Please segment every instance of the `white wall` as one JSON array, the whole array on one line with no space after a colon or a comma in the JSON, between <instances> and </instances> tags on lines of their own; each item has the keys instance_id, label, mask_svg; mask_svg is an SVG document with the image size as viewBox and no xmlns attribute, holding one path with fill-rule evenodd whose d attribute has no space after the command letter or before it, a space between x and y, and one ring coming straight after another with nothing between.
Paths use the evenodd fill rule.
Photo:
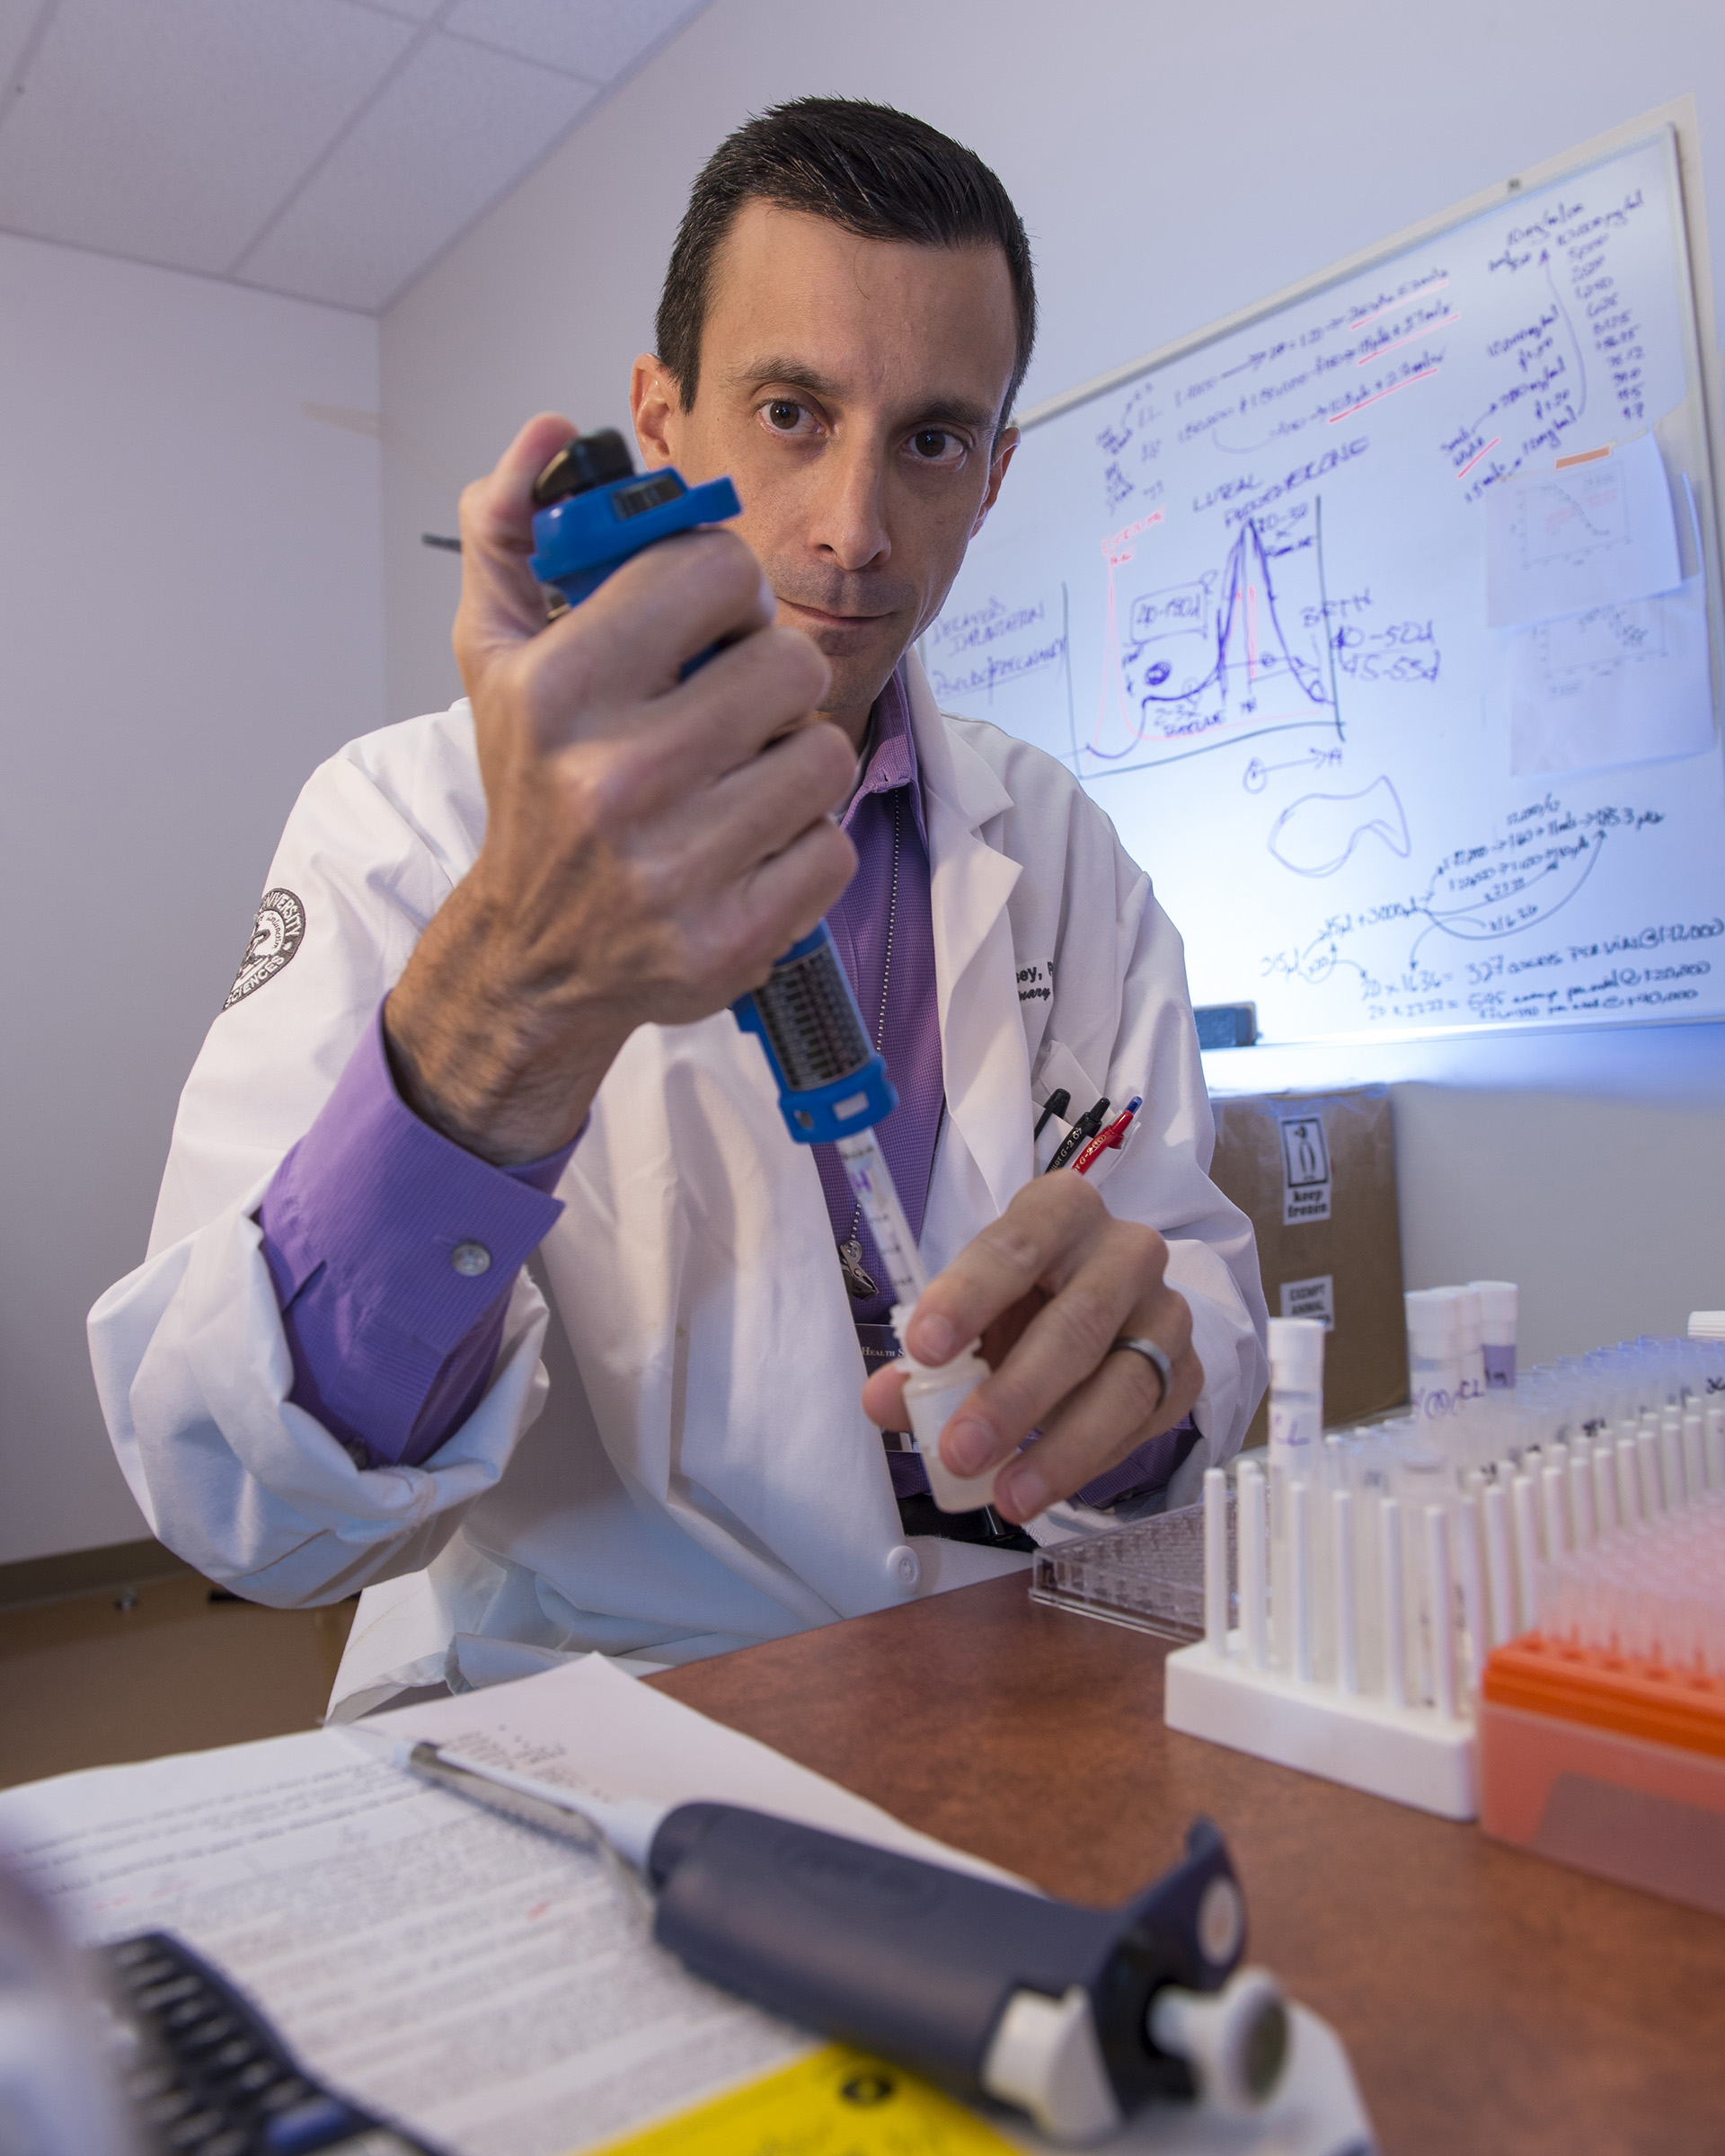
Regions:
<instances>
[{"instance_id":1,"label":"white wall","mask_svg":"<svg viewBox=\"0 0 1725 2156\"><path fill-rule=\"evenodd\" d=\"M89 1372L83 1317L98 1293L141 1260L179 1089L237 966L282 819L314 763L383 717L379 512L376 323L367 317L0 235L0 662L8 741L0 814L0 957L4 1019L0 1178L0 1562L134 1538L146 1532L110 1454Z\"/></svg>"},{"instance_id":2,"label":"white wall","mask_svg":"<svg viewBox=\"0 0 1725 2156\"><path fill-rule=\"evenodd\" d=\"M419 545L421 530L451 531L459 482L487 466L523 417L553 404L589 426L624 420L628 361L649 340L659 277L691 176L719 138L750 110L792 93L842 92L898 102L975 146L998 170L1023 211L1036 248L1045 323L1026 403L1135 356L1687 90L1699 100L1713 232L1725 251L1725 13L1714 0L1646 0L1629 19L1605 0L1459 0L1435 11L1358 0L1246 0L1224 10L1132 1L845 0L717 0L384 318L385 585L391 715L437 706L458 692L447 643L457 564ZM1358 1052L1258 1051L1216 1059L1215 1082L1235 1089L1395 1081L1408 1284L1517 1272L1528 1288L1528 1344L1542 1356L1626 1331L1678 1326L1691 1303L1725 1303L1725 1225L1704 1197L1725 1168L1725 1028L1706 1026Z\"/></svg>"}]
</instances>

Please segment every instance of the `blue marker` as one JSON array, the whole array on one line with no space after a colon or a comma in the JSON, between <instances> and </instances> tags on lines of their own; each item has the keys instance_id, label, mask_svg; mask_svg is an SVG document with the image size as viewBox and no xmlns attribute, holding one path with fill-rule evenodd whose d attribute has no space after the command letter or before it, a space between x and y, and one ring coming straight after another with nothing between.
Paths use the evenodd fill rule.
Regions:
<instances>
[{"instance_id":1,"label":"blue marker","mask_svg":"<svg viewBox=\"0 0 1725 2156\"><path fill-rule=\"evenodd\" d=\"M883 1059L871 1046L824 921L776 960L767 982L730 1006L739 1025L759 1038L778 1087L780 1109L790 1135L799 1144L835 1143L866 1217L898 1300L908 1313L927 1281L872 1128L898 1104ZM742 507L729 477L690 488L673 468L638 476L623 437L610 429L575 439L547 465L535 485L533 574L575 606L641 549L677 534L736 517ZM690 663L691 671L712 654L708 650Z\"/></svg>"}]
</instances>

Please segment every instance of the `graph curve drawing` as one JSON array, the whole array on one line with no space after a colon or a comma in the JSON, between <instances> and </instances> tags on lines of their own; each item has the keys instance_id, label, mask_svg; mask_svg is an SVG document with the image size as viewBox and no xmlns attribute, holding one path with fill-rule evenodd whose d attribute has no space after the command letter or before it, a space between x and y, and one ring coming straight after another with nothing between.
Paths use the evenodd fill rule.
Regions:
<instances>
[{"instance_id":1,"label":"graph curve drawing","mask_svg":"<svg viewBox=\"0 0 1725 2156\"><path fill-rule=\"evenodd\" d=\"M1302 796L1283 811L1270 829L1267 843L1270 854L1296 874L1308 878L1325 878L1341 870L1365 838L1376 835L1400 859L1410 856L1411 843L1402 803L1390 778L1384 774L1361 791L1344 795L1314 792Z\"/></svg>"},{"instance_id":2,"label":"graph curve drawing","mask_svg":"<svg viewBox=\"0 0 1725 2156\"><path fill-rule=\"evenodd\" d=\"M1243 518L1221 567L1179 585L1126 595L1119 573L1138 553L1136 547L1107 547L1109 586L1102 698L1086 755L1110 764L1165 744L1183 753L1291 725L1335 724L1335 697L1323 633L1303 624L1323 619L1315 533L1285 552L1294 557L1308 554L1313 588L1307 602L1291 605L1285 592L1290 570L1277 559L1259 522Z\"/></svg>"}]
</instances>

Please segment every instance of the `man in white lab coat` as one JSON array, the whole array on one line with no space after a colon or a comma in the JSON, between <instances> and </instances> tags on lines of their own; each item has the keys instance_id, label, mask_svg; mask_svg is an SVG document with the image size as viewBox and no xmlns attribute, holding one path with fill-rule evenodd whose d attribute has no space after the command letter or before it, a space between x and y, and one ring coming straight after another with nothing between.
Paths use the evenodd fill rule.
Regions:
<instances>
[{"instance_id":1,"label":"man in white lab coat","mask_svg":"<svg viewBox=\"0 0 1725 2156\"><path fill-rule=\"evenodd\" d=\"M484 1683L582 1649L666 1664L769 1638L1022 1565L1027 1542L1094 1524L1101 1505L1179 1502L1237 1447L1263 1384L1263 1306L1249 1224L1207 1180L1212 1133L1177 935L1105 819L1058 763L983 723L942 717L913 655L1006 475L1035 310L1023 229L994 174L933 129L883 108L812 99L763 116L725 143L697 181L631 401L646 462L737 481L742 519L650 549L551 624L527 565L533 479L574 429L542 416L463 499L464 590L455 638L468 699L352 744L312 775L284 834L245 961L184 1091L147 1259L92 1312L93 1358L118 1455L158 1535L209 1576L277 1605L330 1602L367 1586L336 1694L349 1714L420 1685ZM863 1373L883 1316L877 1263L834 1164L788 1141L765 1059L725 1008L824 913L905 1100L881 1130L933 1278L908 1332L911 1352L941 1364L980 1335L993 1374L946 1427L941 1451L955 1471L998 1474L992 1507L953 1526L900 1446L902 1372ZM1039 1172L1034 1124L1060 1091L1073 1117L1101 1096L1146 1105L1106 1183ZM555 1315L526 1266L536 1249Z\"/></svg>"}]
</instances>

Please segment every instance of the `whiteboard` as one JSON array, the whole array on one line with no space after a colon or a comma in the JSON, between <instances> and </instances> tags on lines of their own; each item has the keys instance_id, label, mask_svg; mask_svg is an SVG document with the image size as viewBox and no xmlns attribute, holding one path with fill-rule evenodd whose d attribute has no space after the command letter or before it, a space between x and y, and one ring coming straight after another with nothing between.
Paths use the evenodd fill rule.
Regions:
<instances>
[{"instance_id":1,"label":"whiteboard","mask_svg":"<svg viewBox=\"0 0 1725 2156\"><path fill-rule=\"evenodd\" d=\"M1110 817L1184 936L1194 1003L1255 1002L1261 1038L1272 1042L1721 1016L1725 1011L1725 778L1717 741L1721 614L1715 493L1696 287L1712 361L1712 314L1695 178L1671 119L1603 139L1221 324L1031 412L999 499L920 649L942 708L988 719L1065 761ZM1487 623L1485 517L1585 452L1626 449L1651 429L1669 488L1684 581L1668 597L1516 630ZM1529 749L1514 697L1539 694L1560 718L1556 748ZM1615 709L1614 750L1564 714ZM1681 703L1689 732L1664 722Z\"/></svg>"}]
</instances>

